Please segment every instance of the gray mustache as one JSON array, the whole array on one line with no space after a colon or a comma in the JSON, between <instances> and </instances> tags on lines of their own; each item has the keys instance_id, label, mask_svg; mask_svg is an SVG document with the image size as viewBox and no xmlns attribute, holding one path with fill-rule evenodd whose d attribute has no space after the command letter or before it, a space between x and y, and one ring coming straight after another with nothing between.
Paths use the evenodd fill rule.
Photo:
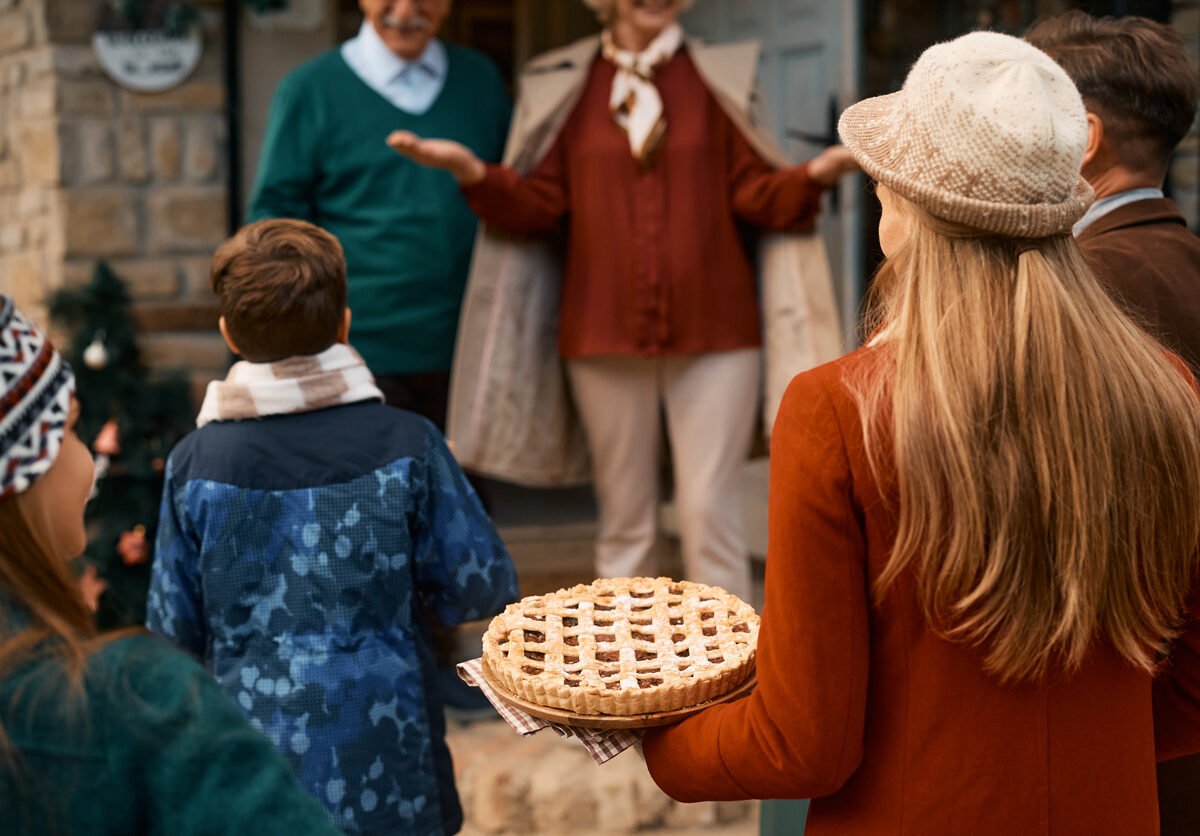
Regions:
<instances>
[{"instance_id":1,"label":"gray mustache","mask_svg":"<svg viewBox=\"0 0 1200 836\"><path fill-rule=\"evenodd\" d=\"M431 25L428 19L419 15L415 17L407 19L401 19L394 16L385 14L381 19L384 26L401 30L406 32L411 31L424 31L429 29Z\"/></svg>"}]
</instances>

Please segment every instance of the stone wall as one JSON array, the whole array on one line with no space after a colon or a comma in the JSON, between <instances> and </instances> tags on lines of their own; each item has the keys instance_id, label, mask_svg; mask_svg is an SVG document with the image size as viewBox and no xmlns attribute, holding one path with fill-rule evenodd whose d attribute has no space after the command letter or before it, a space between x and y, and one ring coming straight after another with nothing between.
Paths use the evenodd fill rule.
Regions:
<instances>
[{"instance_id":1,"label":"stone wall","mask_svg":"<svg viewBox=\"0 0 1200 836\"><path fill-rule=\"evenodd\" d=\"M43 287L61 282L61 265L65 244L61 220L63 211L60 183L60 143L52 51L49 46L46 22L33 0L0 0L0 288L16 296L18 303L39 317Z\"/></svg>"},{"instance_id":2,"label":"stone wall","mask_svg":"<svg viewBox=\"0 0 1200 836\"><path fill-rule=\"evenodd\" d=\"M97 261L104 258L128 284L143 333L142 343L147 363L157 368L187 365L198 387L224 370L229 356L216 332L216 308L206 280L211 251L227 234L226 203L227 165L219 1L199 4L206 48L200 66L182 86L159 94L144 94L122 89L102 73L90 43L101 4L91 0L0 0L0 288L12 293L20 306L44 323L46 295L59 287L88 282Z\"/></svg>"}]
</instances>

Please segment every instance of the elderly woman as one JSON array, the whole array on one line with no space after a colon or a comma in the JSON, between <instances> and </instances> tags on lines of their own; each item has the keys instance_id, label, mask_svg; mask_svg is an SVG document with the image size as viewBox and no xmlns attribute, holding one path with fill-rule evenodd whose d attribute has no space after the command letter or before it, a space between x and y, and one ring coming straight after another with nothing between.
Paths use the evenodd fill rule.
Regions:
<instances>
[{"instance_id":1,"label":"elderly woman","mask_svg":"<svg viewBox=\"0 0 1200 836\"><path fill-rule=\"evenodd\" d=\"M663 412L675 467L676 496L686 576L749 598L751 577L741 529L738 481L760 406L763 331L757 283L741 228L812 232L822 192L856 165L843 148L830 149L805 165L790 166L750 115L755 47L707 47L686 40L677 19L687 0L613 0L593 3L605 25L604 33L532 61L525 72L505 165L486 165L461 144L398 132L388 138L393 148L421 163L446 169L458 179L473 209L490 227L476 255L459 335L449 429L465 465L506 478L542 484L577 480L586 465L561 453L574 439L553 416L564 414L564 399L556 390L562 360L591 458L599 513L596 569L601 577L654 575L661 417ZM809 237L773 238L760 255L768 299L767 328L779 335L781 362L767 371L782 377L837 355L840 345L829 279ZM557 323L557 357L541 342L524 362L509 355L554 332ZM545 243L560 229L565 237L559 282L559 254ZM502 239L499 230L525 239Z\"/></svg>"}]
</instances>

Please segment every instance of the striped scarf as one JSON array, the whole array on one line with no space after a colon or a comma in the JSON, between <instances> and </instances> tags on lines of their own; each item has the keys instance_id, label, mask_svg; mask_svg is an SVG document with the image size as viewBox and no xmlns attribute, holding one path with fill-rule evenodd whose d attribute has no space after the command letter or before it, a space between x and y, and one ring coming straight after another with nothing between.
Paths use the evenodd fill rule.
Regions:
<instances>
[{"instance_id":1,"label":"striped scarf","mask_svg":"<svg viewBox=\"0 0 1200 836\"><path fill-rule=\"evenodd\" d=\"M376 387L373 376L358 353L348 345L337 343L319 354L310 356L297 356L270 363L253 363L242 361L234 364L224 380L210 382L196 423L198 427L213 421L236 420L310 411L332 406L374 399L384 401L383 393Z\"/></svg>"}]
</instances>

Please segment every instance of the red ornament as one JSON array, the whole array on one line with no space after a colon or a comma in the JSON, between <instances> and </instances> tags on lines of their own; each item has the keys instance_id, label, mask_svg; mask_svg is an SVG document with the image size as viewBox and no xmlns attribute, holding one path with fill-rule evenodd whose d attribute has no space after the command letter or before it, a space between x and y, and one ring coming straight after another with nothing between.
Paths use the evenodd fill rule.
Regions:
<instances>
[{"instance_id":1,"label":"red ornament","mask_svg":"<svg viewBox=\"0 0 1200 836\"><path fill-rule=\"evenodd\" d=\"M146 539L145 526L137 525L133 530L124 532L120 537L117 550L124 564L128 566L132 566L145 563L148 558L148 544Z\"/></svg>"},{"instance_id":2,"label":"red ornament","mask_svg":"<svg viewBox=\"0 0 1200 836\"><path fill-rule=\"evenodd\" d=\"M107 584L104 580L99 578L95 565L89 563L79 579L81 592L85 603L90 611L95 612L98 608L100 597L107 588Z\"/></svg>"},{"instance_id":3,"label":"red ornament","mask_svg":"<svg viewBox=\"0 0 1200 836\"><path fill-rule=\"evenodd\" d=\"M116 456L120 453L119 430L116 419L110 419L102 428L96 437L92 446L95 453L110 456Z\"/></svg>"}]
</instances>

